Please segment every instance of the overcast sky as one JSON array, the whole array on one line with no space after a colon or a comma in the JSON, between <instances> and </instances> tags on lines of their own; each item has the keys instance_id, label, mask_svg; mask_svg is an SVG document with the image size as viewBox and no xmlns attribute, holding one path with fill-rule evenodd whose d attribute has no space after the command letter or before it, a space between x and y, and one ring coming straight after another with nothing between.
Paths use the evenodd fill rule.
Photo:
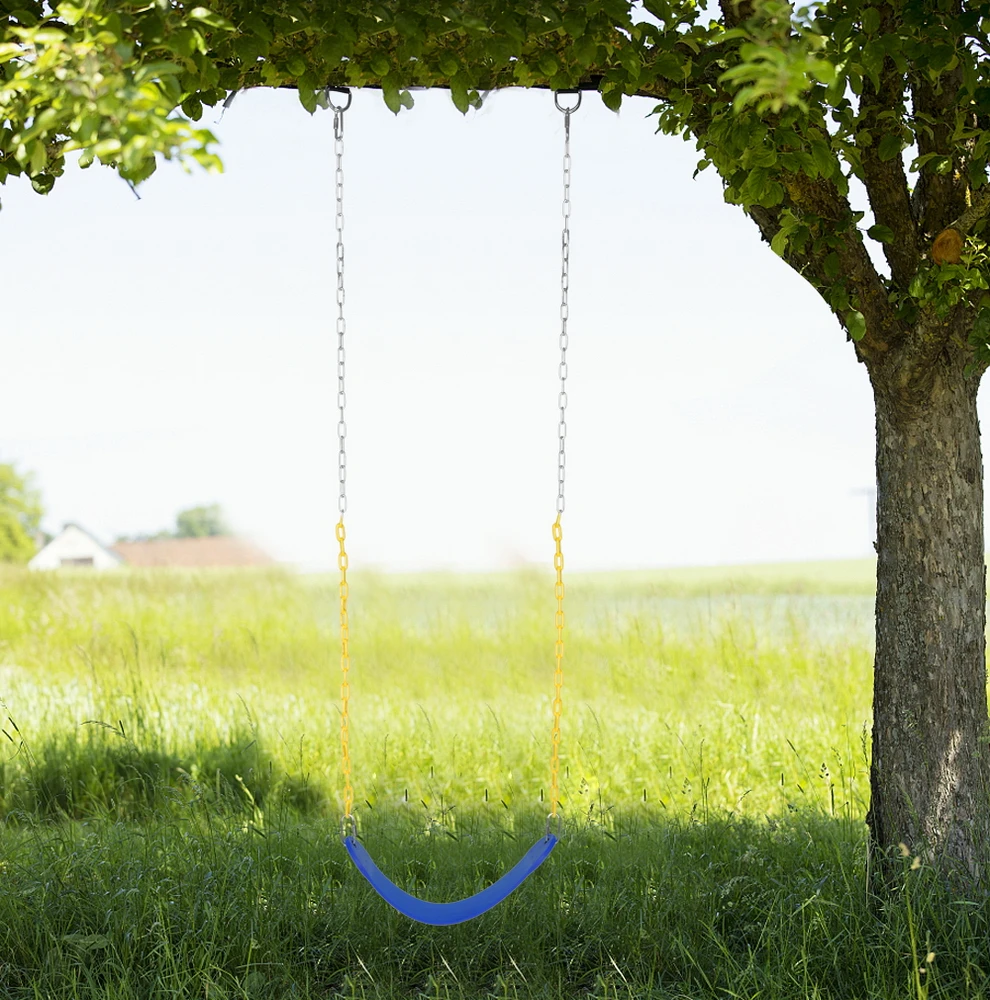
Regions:
<instances>
[{"instance_id":1,"label":"overcast sky","mask_svg":"<svg viewBox=\"0 0 990 1000\"><path fill-rule=\"evenodd\" d=\"M44 199L16 180L1 190L4 282L0 395L0 458L35 472L46 503L48 530L74 520L104 539L168 527L181 507L218 501L238 528L284 560L313 569L333 562L336 506L332 141L330 114L307 115L292 92L254 91L203 120L221 139L222 177L163 165L136 197L111 171L71 169ZM572 261L565 552L571 569L650 567L866 556L872 548L873 420L868 376L819 296L768 249L739 209L725 205L713 170L691 178L698 155L692 143L656 134L649 101L629 101L617 117L588 95L573 121ZM501 568L552 561L556 487L556 427L562 119L546 91L492 94L482 110L461 117L443 91L416 94L416 108L394 118L375 92L357 93L346 119L349 546L352 565L392 570Z\"/></svg>"}]
</instances>

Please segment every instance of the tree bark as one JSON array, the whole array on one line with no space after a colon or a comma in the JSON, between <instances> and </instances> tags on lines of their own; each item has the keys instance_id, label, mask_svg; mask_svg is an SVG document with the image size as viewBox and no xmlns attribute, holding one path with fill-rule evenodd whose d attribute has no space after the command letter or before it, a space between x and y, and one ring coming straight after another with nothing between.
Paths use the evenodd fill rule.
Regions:
<instances>
[{"instance_id":1,"label":"tree bark","mask_svg":"<svg viewBox=\"0 0 990 1000\"><path fill-rule=\"evenodd\" d=\"M902 843L944 871L961 875L968 882L983 881L987 875L990 768L987 751L988 717L985 650L986 587L984 553L982 459L976 401L979 378L964 378L962 350L950 340L927 368L924 384L907 390L897 376L897 365L870 366L876 406L878 552L871 799L868 817L873 847L883 852Z\"/></svg>"}]
</instances>

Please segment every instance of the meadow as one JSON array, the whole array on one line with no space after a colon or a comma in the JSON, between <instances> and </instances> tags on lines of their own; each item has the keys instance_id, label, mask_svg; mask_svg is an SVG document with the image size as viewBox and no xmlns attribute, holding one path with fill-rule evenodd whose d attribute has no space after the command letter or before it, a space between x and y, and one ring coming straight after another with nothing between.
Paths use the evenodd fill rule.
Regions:
<instances>
[{"instance_id":1,"label":"meadow","mask_svg":"<svg viewBox=\"0 0 990 1000\"><path fill-rule=\"evenodd\" d=\"M475 922L447 929L416 926L386 907L351 868L339 840L339 654L335 580L266 573L0 573L0 945L0 997L45 997L644 997L982 997L990 995L987 901L947 899L926 870L905 857L903 885L882 901L870 895L866 860L872 625L872 564L860 563L572 576L568 583L561 785L564 838L549 861L510 899ZM555 606L551 576L536 571L473 577L352 575L352 748L359 833L384 871L410 891L438 901L471 894L504 872L545 829Z\"/></svg>"}]
</instances>

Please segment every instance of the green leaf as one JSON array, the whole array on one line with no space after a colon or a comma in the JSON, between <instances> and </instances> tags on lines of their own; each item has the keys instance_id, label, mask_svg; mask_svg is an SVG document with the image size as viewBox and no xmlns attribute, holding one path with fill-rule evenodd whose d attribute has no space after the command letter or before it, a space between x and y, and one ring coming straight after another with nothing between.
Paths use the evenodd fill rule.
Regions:
<instances>
[{"instance_id":1,"label":"green leaf","mask_svg":"<svg viewBox=\"0 0 990 1000\"><path fill-rule=\"evenodd\" d=\"M590 33L576 38L573 44L573 50L575 58L579 65L586 67L591 66L596 60L598 52L598 43L596 37Z\"/></svg>"},{"instance_id":2,"label":"green leaf","mask_svg":"<svg viewBox=\"0 0 990 1000\"><path fill-rule=\"evenodd\" d=\"M874 7L868 7L863 12L862 20L864 32L868 35L874 35L878 33L881 19L879 10Z\"/></svg>"},{"instance_id":3,"label":"green leaf","mask_svg":"<svg viewBox=\"0 0 990 1000\"><path fill-rule=\"evenodd\" d=\"M653 67L656 73L665 78L675 81L680 81L684 79L683 63L675 54L667 52L659 54L653 62Z\"/></svg>"},{"instance_id":4,"label":"green leaf","mask_svg":"<svg viewBox=\"0 0 990 1000\"><path fill-rule=\"evenodd\" d=\"M840 268L840 263L838 254L832 250L825 258L823 263L823 267L827 277L834 280L838 276Z\"/></svg>"},{"instance_id":5,"label":"green leaf","mask_svg":"<svg viewBox=\"0 0 990 1000\"><path fill-rule=\"evenodd\" d=\"M620 109L622 101L622 93L621 89L616 88L601 92L601 97L603 102L606 107L613 111L618 112Z\"/></svg>"},{"instance_id":6,"label":"green leaf","mask_svg":"<svg viewBox=\"0 0 990 1000\"><path fill-rule=\"evenodd\" d=\"M315 113L318 105L317 95L314 89L299 83L297 87L297 92L299 100L304 109L311 114Z\"/></svg>"},{"instance_id":7,"label":"green leaf","mask_svg":"<svg viewBox=\"0 0 990 1000\"><path fill-rule=\"evenodd\" d=\"M864 315L856 309L846 315L846 327L853 341L858 341L862 340L866 333L866 323Z\"/></svg>"},{"instance_id":8,"label":"green leaf","mask_svg":"<svg viewBox=\"0 0 990 1000\"><path fill-rule=\"evenodd\" d=\"M867 235L871 238L879 242L886 243L890 243L894 242L895 236L894 232L887 226L876 224L868 229Z\"/></svg>"},{"instance_id":9,"label":"green leaf","mask_svg":"<svg viewBox=\"0 0 990 1000\"><path fill-rule=\"evenodd\" d=\"M225 18L205 7L195 7L186 15L188 19L198 21L210 27L226 30L234 30L234 25Z\"/></svg>"},{"instance_id":10,"label":"green leaf","mask_svg":"<svg viewBox=\"0 0 990 1000\"><path fill-rule=\"evenodd\" d=\"M956 59L955 47L950 44L944 43L938 43L930 47L928 54L928 64L930 68L938 73L951 66Z\"/></svg>"},{"instance_id":11,"label":"green leaf","mask_svg":"<svg viewBox=\"0 0 990 1000\"><path fill-rule=\"evenodd\" d=\"M181 74L183 71L182 67L174 63L165 61L158 61L143 65L134 73L134 80L136 84L141 85L149 80L158 79L169 75L173 76Z\"/></svg>"},{"instance_id":12,"label":"green leaf","mask_svg":"<svg viewBox=\"0 0 990 1000\"><path fill-rule=\"evenodd\" d=\"M823 141L812 142L811 152L815 165L817 166L821 176L827 178L831 176L835 169L836 165L836 161L835 156L829 146Z\"/></svg>"},{"instance_id":13,"label":"green leaf","mask_svg":"<svg viewBox=\"0 0 990 1000\"><path fill-rule=\"evenodd\" d=\"M771 248L774 253L781 257L785 254L788 242L789 232L789 228L783 227L773 236L771 243Z\"/></svg>"},{"instance_id":14,"label":"green leaf","mask_svg":"<svg viewBox=\"0 0 990 1000\"><path fill-rule=\"evenodd\" d=\"M399 88L393 85L383 85L382 90L383 99L386 105L393 114L398 114L402 107L402 100Z\"/></svg>"},{"instance_id":15,"label":"green leaf","mask_svg":"<svg viewBox=\"0 0 990 1000\"><path fill-rule=\"evenodd\" d=\"M233 41L234 49L239 57L246 63L250 63L268 54L269 48L268 43L258 36L252 35L242 35Z\"/></svg>"},{"instance_id":16,"label":"green leaf","mask_svg":"<svg viewBox=\"0 0 990 1000\"><path fill-rule=\"evenodd\" d=\"M66 41L67 36L62 30L52 27L39 29L32 34L33 41L44 45L59 44Z\"/></svg>"},{"instance_id":17,"label":"green leaf","mask_svg":"<svg viewBox=\"0 0 990 1000\"><path fill-rule=\"evenodd\" d=\"M829 300L830 304L835 311L841 313L849 308L849 301L848 292L844 283L840 281L833 286L829 294Z\"/></svg>"},{"instance_id":18,"label":"green leaf","mask_svg":"<svg viewBox=\"0 0 990 1000\"><path fill-rule=\"evenodd\" d=\"M31 144L30 155L30 170L32 174L40 174L44 169L47 164L47 152L45 144L41 140L36 140Z\"/></svg>"},{"instance_id":19,"label":"green leaf","mask_svg":"<svg viewBox=\"0 0 990 1000\"><path fill-rule=\"evenodd\" d=\"M56 179L54 175L47 173L41 173L34 175L31 179L31 185L35 192L41 194L48 194L53 187Z\"/></svg>"},{"instance_id":20,"label":"green leaf","mask_svg":"<svg viewBox=\"0 0 990 1000\"><path fill-rule=\"evenodd\" d=\"M887 133L881 140L878 149L878 155L881 161L888 161L893 159L900 154L903 147L902 139L899 134L893 134Z\"/></svg>"},{"instance_id":21,"label":"green leaf","mask_svg":"<svg viewBox=\"0 0 990 1000\"><path fill-rule=\"evenodd\" d=\"M74 3L65 2L58 5L56 10L61 20L70 25L73 26L80 22L87 12L87 8ZM10 14L11 17L15 17L23 23L29 23L23 21L23 17L18 16L20 12L13 10Z\"/></svg>"},{"instance_id":22,"label":"green leaf","mask_svg":"<svg viewBox=\"0 0 990 1000\"><path fill-rule=\"evenodd\" d=\"M642 67L642 61L638 53L632 48L628 46L624 46L620 51L619 56L620 63L627 72L632 80L638 80Z\"/></svg>"},{"instance_id":23,"label":"green leaf","mask_svg":"<svg viewBox=\"0 0 990 1000\"><path fill-rule=\"evenodd\" d=\"M470 101L467 87L456 79L451 81L450 90L452 100L455 106L462 114L466 114L470 107Z\"/></svg>"},{"instance_id":24,"label":"green leaf","mask_svg":"<svg viewBox=\"0 0 990 1000\"><path fill-rule=\"evenodd\" d=\"M269 44L273 43L274 37L272 31L264 19L256 13L247 13L242 20L242 27L246 29Z\"/></svg>"},{"instance_id":25,"label":"green leaf","mask_svg":"<svg viewBox=\"0 0 990 1000\"><path fill-rule=\"evenodd\" d=\"M201 120L203 113L203 105L201 100L197 96L192 96L185 99L182 103L181 108L183 113L189 118L194 121Z\"/></svg>"},{"instance_id":26,"label":"green leaf","mask_svg":"<svg viewBox=\"0 0 990 1000\"><path fill-rule=\"evenodd\" d=\"M460 69L460 65L457 59L451 54L445 53L440 56L438 61L438 65L441 72L448 77L452 77L456 75Z\"/></svg>"},{"instance_id":27,"label":"green leaf","mask_svg":"<svg viewBox=\"0 0 990 1000\"><path fill-rule=\"evenodd\" d=\"M317 55L327 63L332 65L340 62L344 56L350 55L353 50L351 45L339 34L331 34L324 37L317 46Z\"/></svg>"},{"instance_id":28,"label":"green leaf","mask_svg":"<svg viewBox=\"0 0 990 1000\"><path fill-rule=\"evenodd\" d=\"M578 9L565 12L562 16L562 23L565 30L570 36L579 36L584 32L587 24L587 18L584 12L579 8Z\"/></svg>"},{"instance_id":29,"label":"green leaf","mask_svg":"<svg viewBox=\"0 0 990 1000\"><path fill-rule=\"evenodd\" d=\"M948 158L939 153L928 153L917 157L911 162L910 169L913 171L920 171L923 166L932 161L941 161ZM936 164L936 173L937 169L938 164Z\"/></svg>"}]
</instances>

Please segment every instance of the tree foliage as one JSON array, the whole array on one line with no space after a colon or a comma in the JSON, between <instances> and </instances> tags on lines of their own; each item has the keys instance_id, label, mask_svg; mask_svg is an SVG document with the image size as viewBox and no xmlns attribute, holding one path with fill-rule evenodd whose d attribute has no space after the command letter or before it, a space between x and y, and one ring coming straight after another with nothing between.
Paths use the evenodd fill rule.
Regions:
<instances>
[{"instance_id":1,"label":"tree foliage","mask_svg":"<svg viewBox=\"0 0 990 1000\"><path fill-rule=\"evenodd\" d=\"M229 530L222 511L219 505L213 504L194 507L180 512L177 516L175 537L182 538L192 538L229 535Z\"/></svg>"},{"instance_id":2,"label":"tree foliage","mask_svg":"<svg viewBox=\"0 0 990 1000\"><path fill-rule=\"evenodd\" d=\"M611 109L629 95L654 96L659 130L694 140L700 151L699 170L714 166L723 179L726 199L749 212L775 251L817 287L865 355L887 345L879 330L914 324L922 310L941 320L962 302L983 310L987 248L972 232L988 209L985 181L990 146L986 24L990 5L949 0L835 0L799 10L782 0L724 0L716 17L691 0L589 0L465 0L412 0L395 4L219 0L210 8L157 0L70 0L51 13L37 0L0 0L0 119L0 178L25 173L39 191L47 191L64 168L65 154L78 149L82 166L99 159L135 183L149 176L161 155L218 169L211 132L195 125L203 110L250 86L294 87L307 110L315 111L328 86L377 87L393 112L413 106L416 87L446 87L462 112L480 104L486 91L507 86L596 89ZM938 261L925 257L930 243L948 226L967 239L963 252ZM974 370L990 361L990 312L973 323ZM864 231L864 207L851 204L849 184L854 177L867 186L875 223ZM865 241L881 244L891 274L876 274Z\"/></svg>"},{"instance_id":3,"label":"tree foliage","mask_svg":"<svg viewBox=\"0 0 990 1000\"><path fill-rule=\"evenodd\" d=\"M13 465L0 463L0 563L26 563L36 552L35 538L38 534L43 511L40 495L32 485L30 476L20 473Z\"/></svg>"},{"instance_id":4,"label":"tree foliage","mask_svg":"<svg viewBox=\"0 0 990 1000\"><path fill-rule=\"evenodd\" d=\"M142 542L184 538L194 538L230 535L230 529L221 507L217 504L198 506L182 510L176 516L175 530L164 529L151 533L141 533L131 536L117 536L117 542Z\"/></svg>"}]
</instances>

